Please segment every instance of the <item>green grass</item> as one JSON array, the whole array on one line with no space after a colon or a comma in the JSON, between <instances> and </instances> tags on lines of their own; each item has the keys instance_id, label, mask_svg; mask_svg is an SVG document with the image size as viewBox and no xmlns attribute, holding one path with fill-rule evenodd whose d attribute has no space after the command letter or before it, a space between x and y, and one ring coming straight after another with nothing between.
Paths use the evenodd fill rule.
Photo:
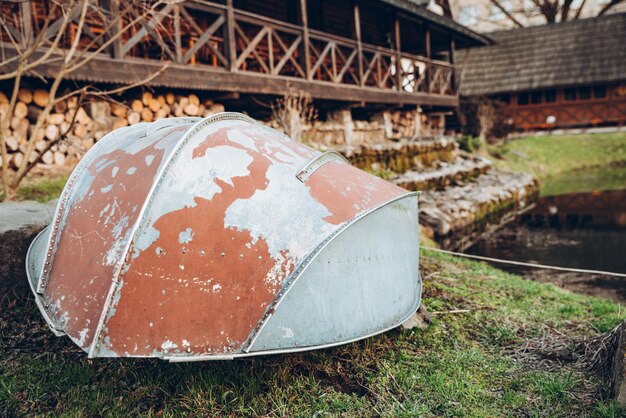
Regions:
<instances>
[{"instance_id":1,"label":"green grass","mask_svg":"<svg viewBox=\"0 0 626 418\"><path fill-rule=\"evenodd\" d=\"M55 176L52 178L46 178L34 180L19 188L17 195L17 200L35 200L41 202L47 202L58 197L61 193L67 181L67 176ZM2 191L0 191L0 202L4 200L4 195Z\"/></svg>"},{"instance_id":2,"label":"green grass","mask_svg":"<svg viewBox=\"0 0 626 418\"><path fill-rule=\"evenodd\" d=\"M300 416L339 415L348 416L622 416L626 412L604 398L606 386L600 378L571 362L558 363L537 352L521 350L530 342L577 341L614 327L625 315L624 307L610 301L571 293L551 285L529 281L482 264L423 251L422 271L425 282L424 302L433 314L434 321L427 330L393 331L356 343L321 351L232 361L171 364L156 360L126 359L89 359L65 338L55 338L42 321L25 285L0 301L0 415L23 415L116 416L126 414L156 416L207 415ZM468 310L460 313L448 313L454 310Z\"/></svg>"},{"instance_id":3,"label":"green grass","mask_svg":"<svg viewBox=\"0 0 626 418\"><path fill-rule=\"evenodd\" d=\"M541 188L542 195L547 196L575 193L582 193L595 192L609 190L622 190L626 189L626 163L623 164L579 169L548 177L544 181Z\"/></svg>"},{"instance_id":4,"label":"green grass","mask_svg":"<svg viewBox=\"0 0 626 418\"><path fill-rule=\"evenodd\" d=\"M531 172L543 182L554 176L591 167L605 167L609 165L626 163L626 133L622 132L615 133L532 136L511 140L502 145L491 147L489 152L504 158L494 160L496 167L518 172Z\"/></svg>"}]
</instances>

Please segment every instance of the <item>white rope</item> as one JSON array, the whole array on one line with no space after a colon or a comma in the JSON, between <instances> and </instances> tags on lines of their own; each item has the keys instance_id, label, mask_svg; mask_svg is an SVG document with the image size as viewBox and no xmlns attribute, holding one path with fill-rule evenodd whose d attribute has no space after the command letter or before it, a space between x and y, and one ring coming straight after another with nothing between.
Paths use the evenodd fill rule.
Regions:
<instances>
[{"instance_id":1,"label":"white rope","mask_svg":"<svg viewBox=\"0 0 626 418\"><path fill-rule=\"evenodd\" d=\"M457 252L435 248L422 246L421 248L429 251L433 251L467 258L498 263L515 265L554 270L602 275L626 278L626 273L620 273L586 269L569 268L565 267L553 266L535 263L530 263L510 260L506 260L488 257Z\"/></svg>"}]
</instances>

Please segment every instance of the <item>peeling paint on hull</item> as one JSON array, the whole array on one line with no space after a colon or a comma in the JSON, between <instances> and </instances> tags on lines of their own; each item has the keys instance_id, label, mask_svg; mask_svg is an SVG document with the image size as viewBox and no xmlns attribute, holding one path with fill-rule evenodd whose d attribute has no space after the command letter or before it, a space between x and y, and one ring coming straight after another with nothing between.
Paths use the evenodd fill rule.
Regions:
<instances>
[{"instance_id":1,"label":"peeling paint on hull","mask_svg":"<svg viewBox=\"0 0 626 418\"><path fill-rule=\"evenodd\" d=\"M160 357L178 361L230 357L317 348L357 339L399 324L418 307L421 289L418 270L417 197L405 190L355 168L337 158L319 159L321 154L240 114L224 113L203 120L190 118L121 129L102 139L83 159L64 190L49 234L40 235L32 244L27 269L38 304L53 331L66 334L92 357ZM298 316L288 311L305 305L321 319L302 335L303 329L289 321ZM316 267L320 260L358 259L358 254L367 255L360 266L352 269L328 261L324 268ZM335 315L332 306L314 302L341 300ZM317 160L321 161L305 177L297 175ZM347 314L364 319L351 325L352 318L340 318ZM370 297L383 291L383 298ZM333 316L338 324L327 324Z\"/></svg>"}]
</instances>

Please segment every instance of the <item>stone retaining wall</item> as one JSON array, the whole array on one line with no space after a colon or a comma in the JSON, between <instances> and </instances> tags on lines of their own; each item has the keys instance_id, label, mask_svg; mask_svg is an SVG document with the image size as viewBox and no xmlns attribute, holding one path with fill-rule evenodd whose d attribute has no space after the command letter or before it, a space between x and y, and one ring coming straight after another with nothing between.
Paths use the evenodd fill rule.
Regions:
<instances>
[{"instance_id":1,"label":"stone retaining wall","mask_svg":"<svg viewBox=\"0 0 626 418\"><path fill-rule=\"evenodd\" d=\"M27 286L25 267L25 259L28 248L35 236L52 221L57 200L45 204L36 202L10 202L0 203L0 295L5 295L17 286Z\"/></svg>"},{"instance_id":2,"label":"stone retaining wall","mask_svg":"<svg viewBox=\"0 0 626 418\"><path fill-rule=\"evenodd\" d=\"M468 247L481 235L510 221L516 216L532 207L539 197L539 183L531 174L509 173L497 170L493 170L488 173L478 177L472 182L464 186L452 187L442 191L425 191L420 196L420 223L432 229L436 241L444 248L455 250L462 250Z\"/></svg>"},{"instance_id":3,"label":"stone retaining wall","mask_svg":"<svg viewBox=\"0 0 626 418\"><path fill-rule=\"evenodd\" d=\"M332 148L345 156L353 165L362 169L374 171L385 170L390 170L397 173L401 173L418 168L431 167L436 163L441 161L448 162L454 161L458 154L458 145L453 139L442 137L434 139L414 140L404 139L397 142L387 141L361 145L346 145Z\"/></svg>"},{"instance_id":4,"label":"stone retaining wall","mask_svg":"<svg viewBox=\"0 0 626 418\"><path fill-rule=\"evenodd\" d=\"M432 170L412 170L390 180L399 186L412 191L423 190L443 190L449 186L470 181L489 171L491 167L491 162L485 158L477 157L464 156L451 163L440 162L437 168Z\"/></svg>"}]
</instances>

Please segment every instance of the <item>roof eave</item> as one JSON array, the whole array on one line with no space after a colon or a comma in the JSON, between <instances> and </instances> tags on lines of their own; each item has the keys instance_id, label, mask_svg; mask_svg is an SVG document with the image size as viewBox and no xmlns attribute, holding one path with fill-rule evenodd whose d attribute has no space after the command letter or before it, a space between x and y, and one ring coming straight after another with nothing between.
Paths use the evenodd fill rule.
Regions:
<instances>
[{"instance_id":1,"label":"roof eave","mask_svg":"<svg viewBox=\"0 0 626 418\"><path fill-rule=\"evenodd\" d=\"M492 38L483 34L480 34L464 26L447 17L439 15L429 10L412 3L407 0L381 0L384 2L409 13L417 16L422 19L430 22L436 25L447 29L455 33L458 38L463 38L472 46L490 45L495 43Z\"/></svg>"}]
</instances>

